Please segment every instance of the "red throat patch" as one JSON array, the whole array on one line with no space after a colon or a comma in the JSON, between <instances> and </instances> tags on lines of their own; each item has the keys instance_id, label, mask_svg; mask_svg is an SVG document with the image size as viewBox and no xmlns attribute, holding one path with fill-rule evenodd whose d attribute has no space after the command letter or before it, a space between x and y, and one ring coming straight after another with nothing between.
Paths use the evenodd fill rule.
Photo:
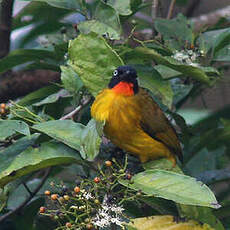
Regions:
<instances>
[{"instance_id":1,"label":"red throat patch","mask_svg":"<svg viewBox=\"0 0 230 230\"><path fill-rule=\"evenodd\" d=\"M115 92L115 93L127 96L131 96L134 95L133 84L134 83L122 82L122 81L120 82L111 89Z\"/></svg>"}]
</instances>

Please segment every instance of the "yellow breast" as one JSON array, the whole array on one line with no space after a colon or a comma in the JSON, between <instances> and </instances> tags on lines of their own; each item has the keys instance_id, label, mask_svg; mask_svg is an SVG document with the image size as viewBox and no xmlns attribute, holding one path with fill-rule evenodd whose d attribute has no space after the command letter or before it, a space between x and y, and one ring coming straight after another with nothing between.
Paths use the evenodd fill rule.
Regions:
<instances>
[{"instance_id":1,"label":"yellow breast","mask_svg":"<svg viewBox=\"0 0 230 230\"><path fill-rule=\"evenodd\" d=\"M175 161L170 152L162 143L155 140L145 133L140 126L141 113L142 113L139 103L138 95L129 96L125 96L114 93L113 90L105 89L97 96L91 108L91 114L94 119L98 121L105 121L104 134L116 145L121 148L127 151L139 156L140 160L144 162L150 159L155 159L161 157L166 157L173 161Z\"/></svg>"}]
</instances>

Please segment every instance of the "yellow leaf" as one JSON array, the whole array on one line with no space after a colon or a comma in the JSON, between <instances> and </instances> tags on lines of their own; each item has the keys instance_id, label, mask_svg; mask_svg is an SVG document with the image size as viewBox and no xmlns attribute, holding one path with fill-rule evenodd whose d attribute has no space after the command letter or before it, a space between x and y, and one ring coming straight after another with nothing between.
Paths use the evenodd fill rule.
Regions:
<instances>
[{"instance_id":1,"label":"yellow leaf","mask_svg":"<svg viewBox=\"0 0 230 230\"><path fill-rule=\"evenodd\" d=\"M138 230L215 230L206 224L200 225L198 222L191 220L184 222L176 222L174 221L174 217L169 215L166 215L162 216L155 216L140 218L132 219L128 226L136 228Z\"/></svg>"}]
</instances>

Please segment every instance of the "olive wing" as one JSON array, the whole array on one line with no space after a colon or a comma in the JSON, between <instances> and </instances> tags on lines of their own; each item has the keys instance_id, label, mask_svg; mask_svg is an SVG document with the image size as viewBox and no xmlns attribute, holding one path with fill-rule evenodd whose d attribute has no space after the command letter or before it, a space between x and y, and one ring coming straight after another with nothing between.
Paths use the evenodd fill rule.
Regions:
<instances>
[{"instance_id":1,"label":"olive wing","mask_svg":"<svg viewBox=\"0 0 230 230\"><path fill-rule=\"evenodd\" d=\"M158 141L163 143L164 145L168 147L171 152L177 155L180 161L183 161L183 157L181 148L179 140L177 134L175 130L163 112L158 105L152 98L144 89L140 88L139 92L138 92L137 96L141 109L142 113L140 123L141 127L144 131L145 132L154 139Z\"/></svg>"}]
</instances>

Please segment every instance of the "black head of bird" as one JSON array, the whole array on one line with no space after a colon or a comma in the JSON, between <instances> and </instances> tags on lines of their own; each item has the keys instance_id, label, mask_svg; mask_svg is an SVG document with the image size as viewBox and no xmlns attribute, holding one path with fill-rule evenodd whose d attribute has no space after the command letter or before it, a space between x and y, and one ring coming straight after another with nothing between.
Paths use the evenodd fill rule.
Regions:
<instances>
[{"instance_id":1,"label":"black head of bird","mask_svg":"<svg viewBox=\"0 0 230 230\"><path fill-rule=\"evenodd\" d=\"M118 87L123 85L123 83L129 84L133 86L132 87L134 92L134 94L138 93L138 88L137 73L135 69L131 66L125 65L127 66L119 66L113 73L113 75L109 83L108 87L111 89L115 87Z\"/></svg>"}]
</instances>

